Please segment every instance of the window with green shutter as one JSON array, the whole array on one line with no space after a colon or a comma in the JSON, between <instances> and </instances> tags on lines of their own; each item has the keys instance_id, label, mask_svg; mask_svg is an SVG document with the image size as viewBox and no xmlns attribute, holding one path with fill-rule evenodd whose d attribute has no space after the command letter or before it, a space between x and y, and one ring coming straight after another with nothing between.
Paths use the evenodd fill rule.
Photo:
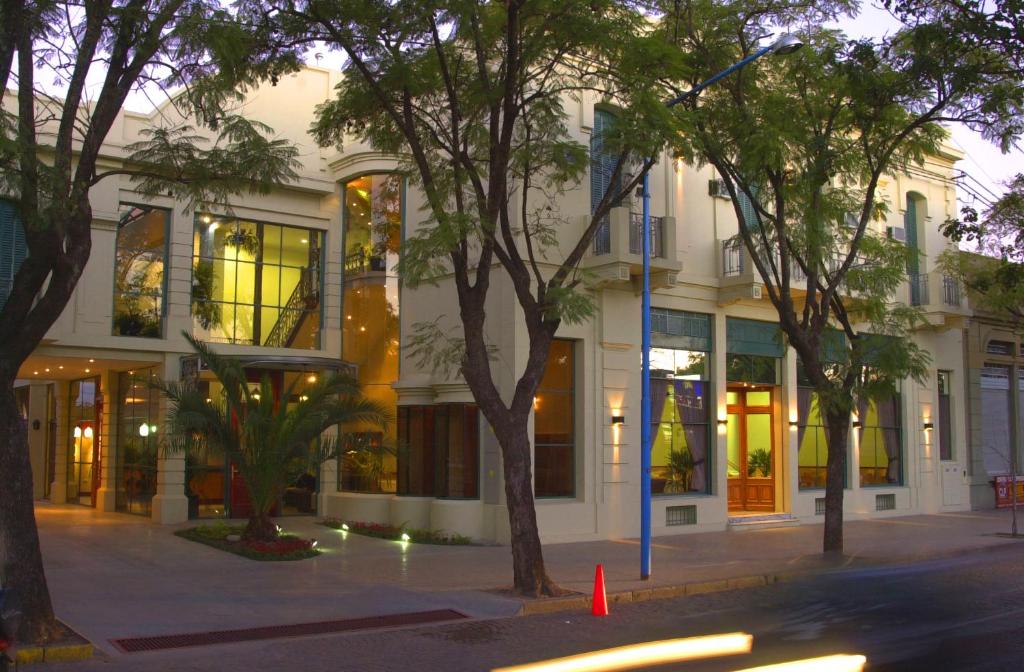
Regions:
<instances>
[{"instance_id":1,"label":"window with green shutter","mask_svg":"<svg viewBox=\"0 0 1024 672\"><path fill-rule=\"evenodd\" d=\"M8 200L0 199L0 309L4 306L13 286L14 278L22 262L27 256L27 248L21 218L17 211L15 203Z\"/></svg>"},{"instance_id":2,"label":"window with green shutter","mask_svg":"<svg viewBox=\"0 0 1024 672\"><path fill-rule=\"evenodd\" d=\"M614 123L615 118L613 114L605 110L595 109L590 145L591 169L591 213L595 211L607 191L617 192L621 190L621 179L612 180L618 156L609 146L606 137ZM605 254L610 252L610 239L609 218L605 215L594 237L594 254Z\"/></svg>"}]
</instances>

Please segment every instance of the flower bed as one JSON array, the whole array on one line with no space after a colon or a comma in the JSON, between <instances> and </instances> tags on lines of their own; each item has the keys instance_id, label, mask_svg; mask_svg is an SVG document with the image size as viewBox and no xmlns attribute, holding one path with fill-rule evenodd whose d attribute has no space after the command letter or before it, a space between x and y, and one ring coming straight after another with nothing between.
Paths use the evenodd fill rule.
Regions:
<instances>
[{"instance_id":1,"label":"flower bed","mask_svg":"<svg viewBox=\"0 0 1024 672\"><path fill-rule=\"evenodd\" d=\"M470 545L473 541L468 537L453 533L448 533L438 530L428 530L395 526L387 524L352 521L344 521L334 518L326 518L320 523L330 528L383 539L405 541L415 543L441 545Z\"/></svg>"},{"instance_id":2,"label":"flower bed","mask_svg":"<svg viewBox=\"0 0 1024 672\"><path fill-rule=\"evenodd\" d=\"M241 536L245 529L245 525L228 525L224 523L216 523L211 525L204 525L174 531L177 536L255 560L264 561L282 561L299 560L316 556L321 552L315 546L317 541L299 538L293 535L283 534L271 541L228 540L228 536Z\"/></svg>"}]
</instances>

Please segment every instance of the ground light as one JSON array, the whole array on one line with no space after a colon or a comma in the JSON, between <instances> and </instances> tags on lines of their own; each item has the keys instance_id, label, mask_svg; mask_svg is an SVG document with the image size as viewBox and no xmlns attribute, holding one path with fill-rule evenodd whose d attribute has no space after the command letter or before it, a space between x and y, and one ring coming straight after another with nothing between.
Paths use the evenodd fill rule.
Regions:
<instances>
[{"instance_id":1,"label":"ground light","mask_svg":"<svg viewBox=\"0 0 1024 672\"><path fill-rule=\"evenodd\" d=\"M651 545L652 527L651 519L652 499L651 476L651 414L650 369L651 332L650 247L651 243L649 169L644 171L642 179L642 196L643 202L642 221L642 347L641 414L641 580L649 579L651 571ZM771 44L762 48L689 90L664 103L670 108L699 93L712 84L766 55L774 54L783 55L792 53L802 46L802 42L793 35L784 34Z\"/></svg>"}]
</instances>

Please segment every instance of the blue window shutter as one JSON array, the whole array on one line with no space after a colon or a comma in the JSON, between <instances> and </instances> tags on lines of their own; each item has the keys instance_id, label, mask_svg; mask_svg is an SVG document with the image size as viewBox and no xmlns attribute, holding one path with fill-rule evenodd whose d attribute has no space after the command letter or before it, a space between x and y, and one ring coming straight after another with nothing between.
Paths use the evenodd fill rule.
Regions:
<instances>
[{"instance_id":1,"label":"blue window shutter","mask_svg":"<svg viewBox=\"0 0 1024 672\"><path fill-rule=\"evenodd\" d=\"M743 215L745 229L756 229L759 218L754 204L744 191L737 186L737 196L740 209ZM757 198L759 190L756 185L749 185L749 189L752 195Z\"/></svg>"},{"instance_id":2,"label":"blue window shutter","mask_svg":"<svg viewBox=\"0 0 1024 672\"><path fill-rule=\"evenodd\" d=\"M590 143L591 171L591 213L595 211L607 191L617 192L621 190L621 180L611 181L618 156L606 146L605 136L610 130L614 122L614 115L604 110L595 109L593 126ZM606 215L595 234L594 243L594 251L598 254L610 252L610 239L609 220Z\"/></svg>"},{"instance_id":3,"label":"blue window shutter","mask_svg":"<svg viewBox=\"0 0 1024 672\"><path fill-rule=\"evenodd\" d=\"M27 255L27 247L21 220L17 213L14 202L0 199L0 309L4 306L13 286L14 277Z\"/></svg>"}]
</instances>

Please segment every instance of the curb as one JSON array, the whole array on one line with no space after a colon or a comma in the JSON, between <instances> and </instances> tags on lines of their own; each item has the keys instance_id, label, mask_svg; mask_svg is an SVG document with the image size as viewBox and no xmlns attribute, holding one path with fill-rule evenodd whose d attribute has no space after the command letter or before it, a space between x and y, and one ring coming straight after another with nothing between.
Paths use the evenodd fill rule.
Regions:
<instances>
[{"instance_id":1,"label":"curb","mask_svg":"<svg viewBox=\"0 0 1024 672\"><path fill-rule=\"evenodd\" d=\"M38 647L19 647L14 656L17 666L53 662L71 662L92 659L95 650L91 643L82 644L62 645Z\"/></svg>"},{"instance_id":2,"label":"curb","mask_svg":"<svg viewBox=\"0 0 1024 672\"><path fill-rule=\"evenodd\" d=\"M723 579L608 593L607 597L609 604L617 604L674 598L689 595L697 595L759 587L796 580L818 572L795 571L785 573L752 575ZM591 605L593 597L582 595L530 601L523 601L518 616L525 616L588 609Z\"/></svg>"}]
</instances>

